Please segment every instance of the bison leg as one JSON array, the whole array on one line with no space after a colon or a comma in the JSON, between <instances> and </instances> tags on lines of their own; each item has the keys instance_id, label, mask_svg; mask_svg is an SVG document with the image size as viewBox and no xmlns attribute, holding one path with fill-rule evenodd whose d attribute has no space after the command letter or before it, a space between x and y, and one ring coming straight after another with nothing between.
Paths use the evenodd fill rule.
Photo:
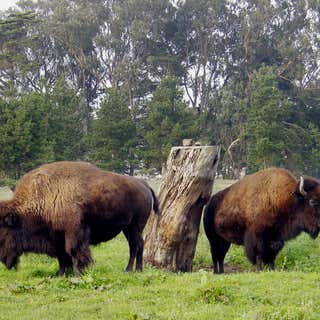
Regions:
<instances>
[{"instance_id":1,"label":"bison leg","mask_svg":"<svg viewBox=\"0 0 320 320\"><path fill-rule=\"evenodd\" d=\"M274 261L273 261L268 264L270 268L270 269L274 271L275 269L275 265Z\"/></svg>"},{"instance_id":2,"label":"bison leg","mask_svg":"<svg viewBox=\"0 0 320 320\"><path fill-rule=\"evenodd\" d=\"M66 266L59 261L59 267L58 276L61 277L66 273Z\"/></svg>"},{"instance_id":3,"label":"bison leg","mask_svg":"<svg viewBox=\"0 0 320 320\"><path fill-rule=\"evenodd\" d=\"M56 255L59 263L59 267L58 276L63 276L66 272L68 268L72 268L72 261L71 256L69 256L65 250L65 238L63 233L57 233L56 236L55 240L56 246Z\"/></svg>"},{"instance_id":4,"label":"bison leg","mask_svg":"<svg viewBox=\"0 0 320 320\"><path fill-rule=\"evenodd\" d=\"M137 245L138 247L136 257L136 271L142 271L143 267L143 256L144 242L142 237L140 233L138 237L137 235Z\"/></svg>"},{"instance_id":5,"label":"bison leg","mask_svg":"<svg viewBox=\"0 0 320 320\"><path fill-rule=\"evenodd\" d=\"M58 257L59 267L58 276L62 276L66 273L67 269L71 268L72 266L72 261L71 257L70 257L65 253L62 252L58 254L57 259Z\"/></svg>"},{"instance_id":6,"label":"bison leg","mask_svg":"<svg viewBox=\"0 0 320 320\"><path fill-rule=\"evenodd\" d=\"M223 239L221 238L219 241L218 249L216 251L216 256L218 263L218 273L220 274L224 273L224 261L226 254L229 249L231 244Z\"/></svg>"},{"instance_id":7,"label":"bison leg","mask_svg":"<svg viewBox=\"0 0 320 320\"><path fill-rule=\"evenodd\" d=\"M74 273L76 276L80 276L83 272L84 268L88 266L92 261L89 245L90 241L90 235L89 228L83 227L75 230L76 231L66 233L65 238L65 247L66 251L71 257Z\"/></svg>"},{"instance_id":8,"label":"bison leg","mask_svg":"<svg viewBox=\"0 0 320 320\"><path fill-rule=\"evenodd\" d=\"M144 245L142 236L140 231L135 228L129 228L131 229L127 229L123 230L124 233L127 239L129 246L129 251L130 255L128 264L125 271L129 272L133 270L134 259L135 260L136 258L136 270L138 271L142 271L143 249L143 245Z\"/></svg>"},{"instance_id":9,"label":"bison leg","mask_svg":"<svg viewBox=\"0 0 320 320\"><path fill-rule=\"evenodd\" d=\"M265 246L264 252L263 259L264 264L268 266L271 270L274 270L275 268L275 260L277 255L284 245L284 241L281 239L276 239L278 240L271 239L273 240L266 241Z\"/></svg>"},{"instance_id":10,"label":"bison leg","mask_svg":"<svg viewBox=\"0 0 320 320\"><path fill-rule=\"evenodd\" d=\"M245 253L249 261L254 265L256 265L257 271L261 271L262 269L263 263L264 247L264 243L263 238L256 233L256 232L248 230L245 234L244 239Z\"/></svg>"},{"instance_id":11,"label":"bison leg","mask_svg":"<svg viewBox=\"0 0 320 320\"><path fill-rule=\"evenodd\" d=\"M262 241L257 236L255 232L251 231L247 231L245 234L244 239L245 253L248 259L251 263L255 265L258 264L258 265L262 263L260 252L259 253L258 247L262 247L258 243Z\"/></svg>"},{"instance_id":12,"label":"bison leg","mask_svg":"<svg viewBox=\"0 0 320 320\"><path fill-rule=\"evenodd\" d=\"M271 240L265 235L261 236L253 232L248 231L245 235L245 239L244 240L246 256L247 256L251 263L257 266L257 270L261 272L263 265L267 265L274 271L274 262L277 255L283 246L284 242L281 240Z\"/></svg>"},{"instance_id":13,"label":"bison leg","mask_svg":"<svg viewBox=\"0 0 320 320\"><path fill-rule=\"evenodd\" d=\"M225 273L224 272L224 259L226 254L229 249L230 245L231 244L216 234L207 239L209 239L210 246L213 264L213 269L214 273L219 274Z\"/></svg>"}]
</instances>

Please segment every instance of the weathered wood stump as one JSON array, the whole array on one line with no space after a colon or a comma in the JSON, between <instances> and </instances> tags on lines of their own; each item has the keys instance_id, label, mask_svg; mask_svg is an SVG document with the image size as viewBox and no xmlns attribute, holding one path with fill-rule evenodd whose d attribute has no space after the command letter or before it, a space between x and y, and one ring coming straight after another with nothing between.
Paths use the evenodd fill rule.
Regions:
<instances>
[{"instance_id":1,"label":"weathered wood stump","mask_svg":"<svg viewBox=\"0 0 320 320\"><path fill-rule=\"evenodd\" d=\"M174 271L183 271L187 272L192 270L192 262L195 251L202 211L211 194L220 152L220 148L213 146L190 146L186 147L176 147L172 148L169 156L167 162L166 174L163 178L158 196L160 205L161 214L158 216L152 215L147 225L144 252L144 261L152 265L168 269Z\"/></svg>"}]
</instances>

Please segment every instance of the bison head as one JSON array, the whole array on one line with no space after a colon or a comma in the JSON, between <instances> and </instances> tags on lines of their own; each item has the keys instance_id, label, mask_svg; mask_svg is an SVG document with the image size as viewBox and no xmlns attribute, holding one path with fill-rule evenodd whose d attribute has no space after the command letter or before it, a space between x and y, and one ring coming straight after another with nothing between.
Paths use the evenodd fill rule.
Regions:
<instances>
[{"instance_id":1,"label":"bison head","mask_svg":"<svg viewBox=\"0 0 320 320\"><path fill-rule=\"evenodd\" d=\"M316 238L318 236L320 229L320 181L312 177L301 177L297 187L296 193L302 198L304 206L303 215L303 220L304 230L309 233L312 238Z\"/></svg>"},{"instance_id":2,"label":"bison head","mask_svg":"<svg viewBox=\"0 0 320 320\"><path fill-rule=\"evenodd\" d=\"M18 249L17 237L19 233L20 225L21 225L20 220L17 215L10 213L0 217L0 259L5 265L9 269L17 266L19 260L19 256L23 253Z\"/></svg>"}]
</instances>

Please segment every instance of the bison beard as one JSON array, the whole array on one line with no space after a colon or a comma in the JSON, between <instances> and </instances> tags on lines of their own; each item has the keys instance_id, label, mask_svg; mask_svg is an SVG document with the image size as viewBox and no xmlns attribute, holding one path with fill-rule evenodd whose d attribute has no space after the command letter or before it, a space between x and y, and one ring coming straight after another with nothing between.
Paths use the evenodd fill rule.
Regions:
<instances>
[{"instance_id":1,"label":"bison beard","mask_svg":"<svg viewBox=\"0 0 320 320\"><path fill-rule=\"evenodd\" d=\"M59 275L63 275L68 267L73 267L74 273L78 276L92 261L89 245L106 241L111 239L123 231L129 243L130 255L126 270L131 271L136 260L136 270L142 270L142 263L143 245L142 232L152 209L158 214L158 202L152 189L142 180L101 170L90 164L82 162L58 162L44 165L30 172L23 177L18 184L12 200L0 202L0 259L9 269L16 266L21 255L25 252L45 253L58 259L59 265Z\"/></svg>"},{"instance_id":2,"label":"bison beard","mask_svg":"<svg viewBox=\"0 0 320 320\"><path fill-rule=\"evenodd\" d=\"M316 238L319 232L320 220L320 182L313 177L305 177L298 180L288 171L284 169L270 168L247 176L233 185L211 197L204 214L204 229L210 244L214 273L224 273L224 258L231 244L244 245L247 258L260 269L264 264L274 269L274 262L277 255L284 245L285 241L293 238L303 231L307 232L312 238Z\"/></svg>"}]
</instances>

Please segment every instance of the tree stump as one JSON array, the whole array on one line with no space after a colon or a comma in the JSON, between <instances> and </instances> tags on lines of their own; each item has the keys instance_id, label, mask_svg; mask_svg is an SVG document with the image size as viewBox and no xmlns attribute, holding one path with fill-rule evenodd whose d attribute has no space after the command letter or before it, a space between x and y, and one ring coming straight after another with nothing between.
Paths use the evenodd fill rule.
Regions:
<instances>
[{"instance_id":1,"label":"tree stump","mask_svg":"<svg viewBox=\"0 0 320 320\"><path fill-rule=\"evenodd\" d=\"M159 216L152 215L149 220L146 229L146 234L144 250L144 261L152 265L168 269L174 271L182 271L187 272L192 270L192 261L194 257L202 211L211 194L215 175L220 153L220 148L213 146L190 146L186 147L173 147L168 158L166 172L161 184L158 198L161 212Z\"/></svg>"}]
</instances>

